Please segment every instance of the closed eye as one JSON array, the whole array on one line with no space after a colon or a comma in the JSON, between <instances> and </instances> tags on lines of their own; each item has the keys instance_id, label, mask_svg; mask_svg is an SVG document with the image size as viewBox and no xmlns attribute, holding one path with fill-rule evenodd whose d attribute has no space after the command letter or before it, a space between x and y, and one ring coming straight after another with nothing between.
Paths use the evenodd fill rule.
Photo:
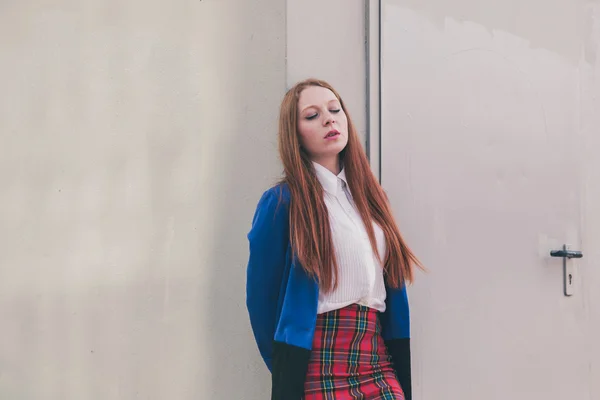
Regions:
<instances>
[{"instance_id":1,"label":"closed eye","mask_svg":"<svg viewBox=\"0 0 600 400\"><path fill-rule=\"evenodd\" d=\"M307 120L311 120L315 119L318 115L318 113L316 113L312 115L306 117ZM328 111L332 112L330 113L336 114L340 112L342 110L340 109L333 109Z\"/></svg>"}]
</instances>

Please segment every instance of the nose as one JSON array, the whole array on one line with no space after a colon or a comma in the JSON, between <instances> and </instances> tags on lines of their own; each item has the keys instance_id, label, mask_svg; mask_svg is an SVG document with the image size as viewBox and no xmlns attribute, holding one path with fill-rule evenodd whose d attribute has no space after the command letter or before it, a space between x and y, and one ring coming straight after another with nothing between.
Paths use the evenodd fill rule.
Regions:
<instances>
[{"instance_id":1,"label":"nose","mask_svg":"<svg viewBox=\"0 0 600 400\"><path fill-rule=\"evenodd\" d=\"M328 112L324 121L324 125L327 126L332 124L335 122L334 115L330 112Z\"/></svg>"}]
</instances>

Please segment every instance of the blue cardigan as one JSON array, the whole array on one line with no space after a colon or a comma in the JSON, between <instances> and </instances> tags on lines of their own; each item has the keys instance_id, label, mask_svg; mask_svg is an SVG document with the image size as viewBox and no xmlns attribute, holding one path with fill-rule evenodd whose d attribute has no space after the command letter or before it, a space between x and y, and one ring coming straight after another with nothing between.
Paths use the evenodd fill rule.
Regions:
<instances>
[{"instance_id":1,"label":"blue cardigan","mask_svg":"<svg viewBox=\"0 0 600 400\"><path fill-rule=\"evenodd\" d=\"M315 279L308 276L293 253L289 237L289 214L290 192L286 184L282 184L265 191L258 204L248 236L250 252L247 273L246 301L252 328L259 351L269 370L274 374L277 366L273 363L278 348L292 354L304 354L300 358L296 357L296 361L303 359L307 364L312 344L316 322L319 293L319 286ZM408 377L410 377L410 351L408 347L408 360L406 360L407 345L410 334L409 308L406 287L398 289L387 288L386 303L386 311L380 315L383 339L388 343L388 347L398 347L399 339L404 343L399 352L405 360L397 360L391 350L394 365L404 364L408 361ZM282 357L285 363L291 362L289 354ZM403 388L406 394L410 382L405 382ZM407 375L406 371L397 370L398 375ZM298 387L303 379L299 375L297 383ZM301 375L301 371L295 373Z\"/></svg>"}]
</instances>

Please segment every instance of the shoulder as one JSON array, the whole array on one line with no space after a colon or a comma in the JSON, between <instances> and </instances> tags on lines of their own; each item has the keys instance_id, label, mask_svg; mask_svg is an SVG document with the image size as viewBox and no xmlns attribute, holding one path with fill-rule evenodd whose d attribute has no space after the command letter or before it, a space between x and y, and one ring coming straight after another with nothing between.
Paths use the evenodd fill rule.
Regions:
<instances>
[{"instance_id":1,"label":"shoulder","mask_svg":"<svg viewBox=\"0 0 600 400\"><path fill-rule=\"evenodd\" d=\"M249 239L263 236L267 232L282 232L288 226L289 216L289 210L290 192L288 186L283 184L279 184L270 188L263 193L258 203L252 222L252 227L248 235Z\"/></svg>"},{"instance_id":2,"label":"shoulder","mask_svg":"<svg viewBox=\"0 0 600 400\"><path fill-rule=\"evenodd\" d=\"M262 204L271 206L276 205L283 205L287 209L289 206L291 195L289 187L286 183L280 183L266 190L262 195L260 203Z\"/></svg>"},{"instance_id":3,"label":"shoulder","mask_svg":"<svg viewBox=\"0 0 600 400\"><path fill-rule=\"evenodd\" d=\"M268 219L272 220L274 219L282 223L288 219L290 200L291 196L289 186L284 183L280 183L264 191L258 203L255 214L254 223L261 219Z\"/></svg>"}]
</instances>

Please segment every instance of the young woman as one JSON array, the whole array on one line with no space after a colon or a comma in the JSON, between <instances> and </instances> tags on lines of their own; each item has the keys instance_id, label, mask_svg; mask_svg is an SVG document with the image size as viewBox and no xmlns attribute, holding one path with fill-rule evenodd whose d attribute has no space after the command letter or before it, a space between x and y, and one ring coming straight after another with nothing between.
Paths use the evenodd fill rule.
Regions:
<instances>
[{"instance_id":1,"label":"young woman","mask_svg":"<svg viewBox=\"0 0 600 400\"><path fill-rule=\"evenodd\" d=\"M259 350L272 375L272 400L327 399L398 400L411 398L409 310L405 282L412 282L414 265L421 266L402 238L394 219L386 195L372 173L355 128L339 94L326 82L312 79L298 83L286 94L281 106L279 126L279 149L284 168L284 178L279 184L266 191L260 200L248 235L250 252L247 274L247 305L252 327Z\"/></svg>"}]
</instances>

